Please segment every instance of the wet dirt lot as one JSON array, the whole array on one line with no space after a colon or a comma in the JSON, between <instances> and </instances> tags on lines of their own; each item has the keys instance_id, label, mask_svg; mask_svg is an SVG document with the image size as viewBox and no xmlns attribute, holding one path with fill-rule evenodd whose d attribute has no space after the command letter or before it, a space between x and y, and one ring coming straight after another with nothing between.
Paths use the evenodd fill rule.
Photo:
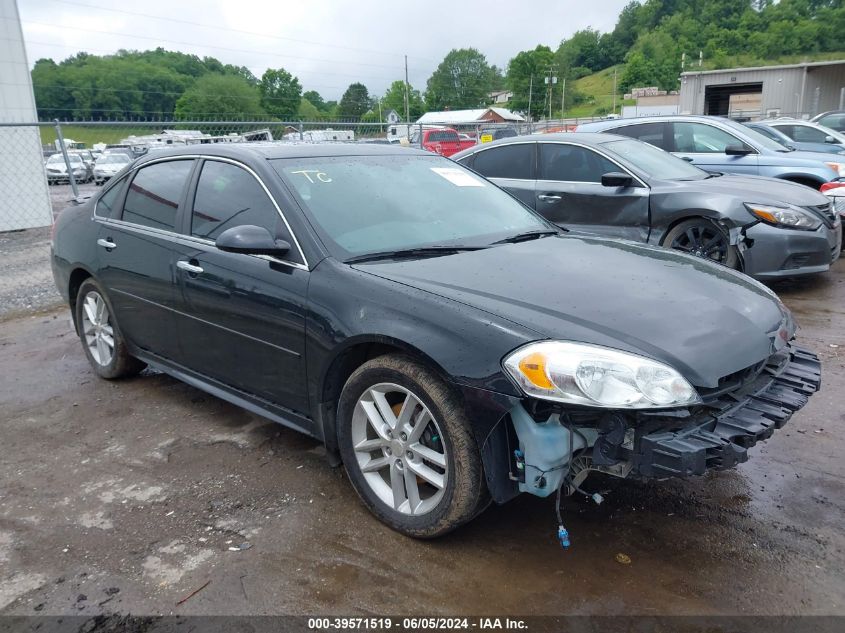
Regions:
<instances>
[{"instance_id":1,"label":"wet dirt lot","mask_svg":"<svg viewBox=\"0 0 845 633\"><path fill-rule=\"evenodd\" d=\"M557 546L553 502L524 495L508 505L490 509L470 524L437 542L416 542L390 531L364 511L341 470L330 468L318 443L157 373L111 384L93 377L70 325L67 309L7 320L0 327L0 614L439 614L845 614L845 412L845 261L840 260L829 275L773 286L801 323L798 341L821 354L824 374L822 391L773 438L751 450L751 460L732 471L697 479L649 484L590 478L586 487L606 493L601 507L576 497L565 501L563 513L574 544L568 552ZM175 603L205 585L202 590L179 607ZM631 564L616 562L619 553L629 556Z\"/></svg>"}]
</instances>

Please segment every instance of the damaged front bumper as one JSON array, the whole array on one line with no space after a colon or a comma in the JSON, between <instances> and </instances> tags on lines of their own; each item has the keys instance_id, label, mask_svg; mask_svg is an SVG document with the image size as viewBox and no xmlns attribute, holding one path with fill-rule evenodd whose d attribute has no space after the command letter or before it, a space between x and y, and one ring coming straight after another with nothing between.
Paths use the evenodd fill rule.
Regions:
<instances>
[{"instance_id":1,"label":"damaged front bumper","mask_svg":"<svg viewBox=\"0 0 845 633\"><path fill-rule=\"evenodd\" d=\"M716 397L708 404L706 412L697 420L677 430L653 432L640 436L630 457L632 464L631 475L653 478L678 477L703 474L708 470L721 470L730 468L748 459L747 449L768 438L788 421L792 414L807 404L809 397L819 389L821 382L821 368L817 355L804 349L792 347L769 359L759 376L739 392L729 392Z\"/></svg>"},{"instance_id":2,"label":"damaged front bumper","mask_svg":"<svg viewBox=\"0 0 845 633\"><path fill-rule=\"evenodd\" d=\"M747 460L749 448L768 438L788 421L792 414L807 404L809 397L819 389L821 382L820 362L813 352L788 345L757 365L723 378L719 387L701 392L703 404L693 408L658 411L616 411L598 412L584 408L547 411L517 405L509 413L515 437L508 450L514 458L510 461L510 478L521 492L547 497L563 484L571 494L592 470L620 477L660 479L701 475L710 470L725 470Z\"/></svg>"}]
</instances>

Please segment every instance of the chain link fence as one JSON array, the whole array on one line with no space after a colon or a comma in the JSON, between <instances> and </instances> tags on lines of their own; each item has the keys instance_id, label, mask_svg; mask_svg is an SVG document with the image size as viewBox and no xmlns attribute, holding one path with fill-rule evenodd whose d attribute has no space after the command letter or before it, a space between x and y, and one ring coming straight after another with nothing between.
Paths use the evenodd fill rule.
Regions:
<instances>
[{"instance_id":1,"label":"chain link fence","mask_svg":"<svg viewBox=\"0 0 845 633\"><path fill-rule=\"evenodd\" d=\"M286 143L397 143L439 151L445 146L440 135L425 134L427 130L449 127L457 131L462 147L501 136L507 135L572 131L581 123L597 119L591 118L542 120L537 122L493 122L489 121L412 123L345 120L303 122L255 121L80 121L0 124L0 292L0 317L52 307L61 301L53 284L49 258L50 228L54 218L68 205L94 195L109 175L101 157L119 152L131 159L173 147L221 143L273 142Z\"/></svg>"}]
</instances>

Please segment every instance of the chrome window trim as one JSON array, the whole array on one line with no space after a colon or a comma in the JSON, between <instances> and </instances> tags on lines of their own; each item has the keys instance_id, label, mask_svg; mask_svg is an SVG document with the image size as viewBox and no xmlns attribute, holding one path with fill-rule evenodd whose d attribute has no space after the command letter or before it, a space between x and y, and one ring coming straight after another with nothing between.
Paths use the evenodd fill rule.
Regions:
<instances>
[{"instance_id":1,"label":"chrome window trim","mask_svg":"<svg viewBox=\"0 0 845 633\"><path fill-rule=\"evenodd\" d=\"M288 221L271 192L257 173L243 162L225 157L197 154L182 155L157 158L132 167L124 177L134 178L132 173L152 164L182 160L195 160L199 159L210 160L231 164L243 169L252 175L260 185L272 203L281 218L297 249L304 263L294 262L265 255L248 255L256 258L274 262L308 271L310 270L307 260L299 242ZM216 247L213 241L184 234L173 231L168 231L121 220L117 220L97 215L96 210L99 203L99 198L94 206L92 219L104 224L108 224L163 238L177 238L177 242L183 241L193 242Z\"/></svg>"}]
</instances>

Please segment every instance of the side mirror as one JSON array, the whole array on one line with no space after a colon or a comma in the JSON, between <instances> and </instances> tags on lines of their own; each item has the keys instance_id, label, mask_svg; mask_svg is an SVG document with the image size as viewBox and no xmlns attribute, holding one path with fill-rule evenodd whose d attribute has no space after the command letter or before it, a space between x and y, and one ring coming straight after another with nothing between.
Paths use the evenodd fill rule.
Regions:
<instances>
[{"instance_id":1,"label":"side mirror","mask_svg":"<svg viewBox=\"0 0 845 633\"><path fill-rule=\"evenodd\" d=\"M632 177L627 174L619 172L610 172L602 175L601 180L602 186L609 187L629 187L632 185L633 181Z\"/></svg>"},{"instance_id":2,"label":"side mirror","mask_svg":"<svg viewBox=\"0 0 845 633\"><path fill-rule=\"evenodd\" d=\"M289 251L291 247L288 242L275 239L266 228L250 225L229 228L217 237L215 244L219 249L225 252L258 255L283 255Z\"/></svg>"},{"instance_id":3,"label":"side mirror","mask_svg":"<svg viewBox=\"0 0 845 633\"><path fill-rule=\"evenodd\" d=\"M833 137L829 135L828 135L826 136L825 137L824 142L828 144L835 144L839 142Z\"/></svg>"},{"instance_id":4,"label":"side mirror","mask_svg":"<svg viewBox=\"0 0 845 633\"><path fill-rule=\"evenodd\" d=\"M745 156L754 152L750 149L742 145L737 144L735 145L729 145L725 147L725 154L731 156Z\"/></svg>"}]
</instances>

